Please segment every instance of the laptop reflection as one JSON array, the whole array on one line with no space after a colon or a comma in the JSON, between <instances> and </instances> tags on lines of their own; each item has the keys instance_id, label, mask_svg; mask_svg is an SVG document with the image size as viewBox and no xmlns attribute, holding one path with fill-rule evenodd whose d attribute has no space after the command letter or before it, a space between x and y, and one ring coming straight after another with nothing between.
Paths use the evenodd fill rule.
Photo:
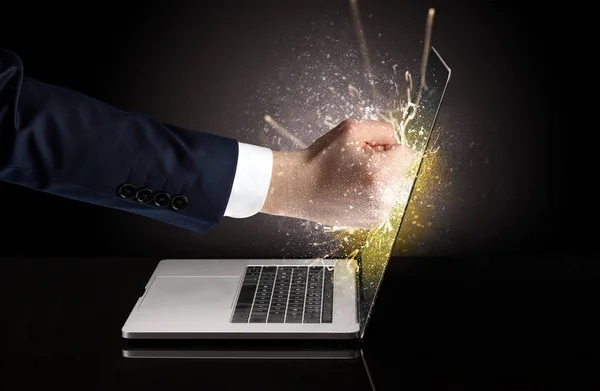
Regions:
<instances>
[{"instance_id":1,"label":"laptop reflection","mask_svg":"<svg viewBox=\"0 0 600 391\"><path fill-rule=\"evenodd\" d=\"M256 377L256 373L264 372L268 367L269 382L261 382L260 391L281 390L281 381L293 383L294 389L312 391L338 389L355 389L376 391L360 346L345 342L340 344L308 343L300 343L296 341L210 341L124 340L122 354L126 359L123 364L133 365L137 368L142 367L161 368L161 371L177 368L194 368L202 371L202 379L207 384L218 383L220 387L237 389L241 380ZM234 377L223 379L221 372L236 373ZM195 365L193 361L198 361L200 369Z\"/></svg>"},{"instance_id":2,"label":"laptop reflection","mask_svg":"<svg viewBox=\"0 0 600 391\"><path fill-rule=\"evenodd\" d=\"M285 341L277 340L267 341L195 340L123 340L122 355L127 358L171 358L226 359L276 359L281 360L334 359L343 360L361 359L361 351L358 344L350 342L335 342L325 343L321 341L313 343L306 341Z\"/></svg>"}]
</instances>

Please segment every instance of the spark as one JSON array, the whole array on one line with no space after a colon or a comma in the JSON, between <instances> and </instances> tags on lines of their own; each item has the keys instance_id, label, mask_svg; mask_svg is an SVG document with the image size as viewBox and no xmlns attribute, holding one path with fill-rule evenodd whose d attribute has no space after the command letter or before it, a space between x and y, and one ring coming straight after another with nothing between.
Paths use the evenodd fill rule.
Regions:
<instances>
[{"instance_id":1,"label":"spark","mask_svg":"<svg viewBox=\"0 0 600 391\"><path fill-rule=\"evenodd\" d=\"M375 86L373 67L370 60L369 50L365 39L363 27L358 6L358 0L350 0L353 21L354 23L355 32L359 41L359 47L365 71L369 84L371 85L372 95L374 102L378 101L379 94Z\"/></svg>"},{"instance_id":2,"label":"spark","mask_svg":"<svg viewBox=\"0 0 600 391\"><path fill-rule=\"evenodd\" d=\"M348 89L351 95L354 94L357 99L359 99L361 98L361 94L359 90L354 86L351 84L349 84L348 87Z\"/></svg>"},{"instance_id":3,"label":"spark","mask_svg":"<svg viewBox=\"0 0 600 391\"><path fill-rule=\"evenodd\" d=\"M360 250L356 249L350 253L346 258L346 259L355 260L359 253L359 251Z\"/></svg>"},{"instance_id":4,"label":"spark","mask_svg":"<svg viewBox=\"0 0 600 391\"><path fill-rule=\"evenodd\" d=\"M364 230L340 226L325 226L305 223L293 228L308 240L300 251L316 252L320 261L327 258L342 262L347 258L349 267L360 268L362 303L366 306L370 306L377 292L390 255L396 245L401 246L400 252L404 254L412 245L418 245L419 231L431 224L430 214L434 212L434 208L426 207L429 195L417 190L411 195L412 188L417 185L417 172L426 189L439 185L439 177L424 169L429 167L425 162L437 161L441 156L431 156L439 149L424 151L431 129L419 129L421 96L428 88L425 78L431 42L431 36L435 11L430 8L427 15L423 51L417 71L421 73L419 81L394 60L385 61L390 66L389 91L393 96L382 100L376 85L373 65L369 57L369 50L358 7L358 0L350 0L352 21L348 21L349 34L353 30L360 43L345 50L338 41L326 36L335 45L330 52L322 52L320 57L294 56L294 70L299 66L304 68L294 77L293 84L296 97L281 97L276 106L261 112L277 111L278 117L286 118L298 129L304 129L303 138L317 139L320 132L327 132L345 118L374 119L388 121L394 128L397 142L415 150L416 158L407 175L402 181L402 187L396 198L396 203L388 219L374 230ZM269 134L269 138L285 138L306 149L305 144L269 115L264 115L268 131L271 127L276 131ZM361 322L365 322L370 313L370 308L362 307L361 312ZM410 213L409 200L413 208L419 208L418 219ZM280 93L280 86L273 86L274 81L269 81L270 91ZM400 224L405 217L409 223L402 226L403 233L408 232L408 236L400 234ZM257 96L256 103L263 104L272 100ZM439 131L432 146L436 146ZM325 63L317 63L321 57ZM364 86L364 82L370 83L370 87ZM330 29L329 23L323 28Z\"/></svg>"},{"instance_id":5,"label":"spark","mask_svg":"<svg viewBox=\"0 0 600 391\"><path fill-rule=\"evenodd\" d=\"M423 90L427 90L426 77L426 72L429 54L431 46L431 38L433 25L433 21L435 13L435 9L430 8L427 16L425 34L423 55L422 56L420 74L421 72L421 81L417 99L415 105L417 107L419 106Z\"/></svg>"},{"instance_id":6,"label":"spark","mask_svg":"<svg viewBox=\"0 0 600 391\"><path fill-rule=\"evenodd\" d=\"M436 137L433 142L432 145L432 150L427 154L429 155L437 153L439 151L440 147L441 146L437 145L438 140L442 131L442 127L439 127L437 132L436 133Z\"/></svg>"},{"instance_id":7,"label":"spark","mask_svg":"<svg viewBox=\"0 0 600 391\"><path fill-rule=\"evenodd\" d=\"M296 145L303 149L307 148L309 146L303 142L295 136L284 127L276 121L268 114L264 116L264 120L276 130L285 137L286 137Z\"/></svg>"},{"instance_id":8,"label":"spark","mask_svg":"<svg viewBox=\"0 0 600 391\"><path fill-rule=\"evenodd\" d=\"M412 189L416 181L421 163L425 157L425 142L418 145L417 140L413 140L413 148L417 154L415 159L404 181L391 214L387 220L379 227L373 230L348 230L332 228L331 232L337 235L340 243L347 243L349 251L348 259L364 260L356 263L360 268L360 278L362 278L362 294L366 296L362 303L361 313L362 317L366 321L370 315L370 310L380 286L382 277L399 234L401 223L406 213ZM411 132L412 121L416 117L419 107L423 90L428 90L425 78L429 53L431 46L431 35L433 23L434 9L428 11L423 52L420 70L420 83L416 98L413 102L413 78L409 71L405 72L404 77L407 84L405 101L400 97L391 110L383 112L382 117L390 122L396 131L397 142L406 146L410 146L407 133ZM359 27L358 12L356 8L356 0L351 0L355 23ZM430 136L425 132L412 132L413 137L420 137L425 141ZM413 217L414 227L425 227ZM366 45L361 45L363 58L366 52ZM393 66L394 76L397 68ZM370 66L370 62L365 61L366 65Z\"/></svg>"},{"instance_id":9,"label":"spark","mask_svg":"<svg viewBox=\"0 0 600 391\"><path fill-rule=\"evenodd\" d=\"M384 116L387 121L390 122L396 131L396 141L403 146L407 146L406 133L410 123L417 115L422 95L423 90L427 90L426 77L426 72L429 54L431 47L431 38L433 26L433 19L436 11L432 7L428 12L426 23L424 44L420 70L420 83L416 99L413 103L412 94L414 88L412 76L408 69L405 73L405 80L408 84L406 90L406 103L400 102L396 108L389 111ZM398 119L398 113L400 118Z\"/></svg>"}]
</instances>

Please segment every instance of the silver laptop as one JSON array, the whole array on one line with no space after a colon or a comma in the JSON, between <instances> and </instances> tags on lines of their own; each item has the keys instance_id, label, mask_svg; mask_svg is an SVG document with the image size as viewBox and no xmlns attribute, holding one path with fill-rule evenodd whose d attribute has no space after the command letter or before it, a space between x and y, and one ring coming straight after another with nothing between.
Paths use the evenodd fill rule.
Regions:
<instances>
[{"instance_id":1,"label":"silver laptop","mask_svg":"<svg viewBox=\"0 0 600 391\"><path fill-rule=\"evenodd\" d=\"M360 242L358 249L350 254L351 248L342 246L338 257L329 259L166 259L160 262L148 282L144 293L138 300L122 328L122 336L127 339L147 340L166 339L173 340L210 339L360 339L363 335L413 187L450 77L450 70L433 47L429 55L426 75L427 87L422 96L417 114L410 127L419 130L405 132L406 141L419 152L409 185L400 195L392 217L386 227L363 234L355 234L350 243Z\"/></svg>"}]
</instances>

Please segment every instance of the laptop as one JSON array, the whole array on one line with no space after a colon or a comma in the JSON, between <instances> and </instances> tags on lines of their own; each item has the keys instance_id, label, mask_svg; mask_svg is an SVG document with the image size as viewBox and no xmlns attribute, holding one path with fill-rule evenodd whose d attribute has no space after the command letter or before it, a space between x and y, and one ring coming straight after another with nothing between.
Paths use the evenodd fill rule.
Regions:
<instances>
[{"instance_id":1,"label":"laptop","mask_svg":"<svg viewBox=\"0 0 600 391\"><path fill-rule=\"evenodd\" d=\"M336 257L317 259L167 259L160 261L122 328L123 339L131 341L148 340L320 340L338 341L362 339L384 273L425 153L450 76L450 70L433 46L427 59L426 84L416 115L405 134L405 141L417 150L417 158L406 187L400 194L392 216L385 227L371 231L346 232L339 238L340 243L347 243Z\"/></svg>"}]
</instances>

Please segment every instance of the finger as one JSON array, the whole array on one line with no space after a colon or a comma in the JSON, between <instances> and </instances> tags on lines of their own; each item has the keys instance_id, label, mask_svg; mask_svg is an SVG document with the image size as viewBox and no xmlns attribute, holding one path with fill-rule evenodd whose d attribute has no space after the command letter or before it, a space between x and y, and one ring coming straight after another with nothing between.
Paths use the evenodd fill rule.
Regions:
<instances>
[{"instance_id":1,"label":"finger","mask_svg":"<svg viewBox=\"0 0 600 391\"><path fill-rule=\"evenodd\" d=\"M372 156L373 161L380 166L383 171L390 170L394 171L398 169L405 169L411 166L415 160L416 154L412 149L402 146L396 144L388 147L386 150L374 153Z\"/></svg>"},{"instance_id":2,"label":"finger","mask_svg":"<svg viewBox=\"0 0 600 391\"><path fill-rule=\"evenodd\" d=\"M388 146L396 144L395 131L390 123L379 121L362 121L358 126L360 137L362 137L364 142L365 142L372 146Z\"/></svg>"},{"instance_id":3,"label":"finger","mask_svg":"<svg viewBox=\"0 0 600 391\"><path fill-rule=\"evenodd\" d=\"M414 162L416 157L416 153L410 148L402 146L395 146L389 150L385 152L387 158L391 160L391 165L405 169L409 168Z\"/></svg>"}]
</instances>

